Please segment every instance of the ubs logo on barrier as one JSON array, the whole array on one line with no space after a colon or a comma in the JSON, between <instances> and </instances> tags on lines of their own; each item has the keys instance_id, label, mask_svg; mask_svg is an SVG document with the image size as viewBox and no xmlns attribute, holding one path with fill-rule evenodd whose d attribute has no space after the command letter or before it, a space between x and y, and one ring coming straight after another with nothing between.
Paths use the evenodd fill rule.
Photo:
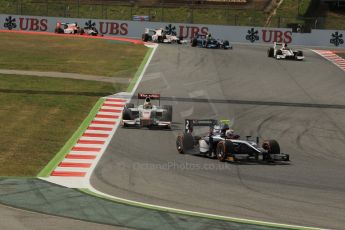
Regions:
<instances>
[{"instance_id":1,"label":"ubs logo on barrier","mask_svg":"<svg viewBox=\"0 0 345 230\"><path fill-rule=\"evenodd\" d=\"M19 29L21 30L40 31L46 31L48 27L47 24L48 23L47 19L27 18L19 18ZM11 30L17 27L17 23L16 18L14 18L11 16L10 16L5 19L4 27L8 29L9 30Z\"/></svg>"},{"instance_id":2,"label":"ubs logo on barrier","mask_svg":"<svg viewBox=\"0 0 345 230\"><path fill-rule=\"evenodd\" d=\"M165 29L167 35L177 36L175 35L177 35L176 31L176 27L171 24L170 24L166 26Z\"/></svg>"},{"instance_id":3,"label":"ubs logo on barrier","mask_svg":"<svg viewBox=\"0 0 345 230\"><path fill-rule=\"evenodd\" d=\"M248 40L252 43L259 40L258 30L256 30L253 28L252 28L247 32L248 34L246 36L246 40Z\"/></svg>"},{"instance_id":4,"label":"ubs logo on barrier","mask_svg":"<svg viewBox=\"0 0 345 230\"><path fill-rule=\"evenodd\" d=\"M16 26L16 19L14 18L11 17L13 16L10 16L5 19L4 27L7 28L9 29L7 30L11 30L15 28L16 28L17 24Z\"/></svg>"},{"instance_id":5,"label":"ubs logo on barrier","mask_svg":"<svg viewBox=\"0 0 345 230\"><path fill-rule=\"evenodd\" d=\"M336 32L331 34L331 36L330 43L336 45L334 46L338 46L344 43L343 36L343 34L339 34L339 33L337 30Z\"/></svg>"},{"instance_id":6,"label":"ubs logo on barrier","mask_svg":"<svg viewBox=\"0 0 345 230\"><path fill-rule=\"evenodd\" d=\"M185 38L189 38L191 39L195 37L195 35L199 33L199 34L206 35L208 32L208 27L201 27L185 25L179 25L177 29L176 26L171 24L167 24L169 25L165 26L165 30L168 35L172 35Z\"/></svg>"},{"instance_id":7,"label":"ubs logo on barrier","mask_svg":"<svg viewBox=\"0 0 345 230\"><path fill-rule=\"evenodd\" d=\"M102 34L119 35L127 35L128 33L128 24L126 23L108 22L101 22L103 21L99 22L100 33Z\"/></svg>"},{"instance_id":8,"label":"ubs logo on barrier","mask_svg":"<svg viewBox=\"0 0 345 230\"><path fill-rule=\"evenodd\" d=\"M277 42L291 43L292 41L292 33L293 32L289 31L271 30L263 29L260 31L254 29L256 28L251 28L251 29L247 31L247 36L246 34L245 39L253 43L260 40L260 36L262 38L262 42L268 43Z\"/></svg>"},{"instance_id":9,"label":"ubs logo on barrier","mask_svg":"<svg viewBox=\"0 0 345 230\"><path fill-rule=\"evenodd\" d=\"M95 22L92 22L92 20L89 20L85 22L85 28L90 28L88 29L95 28L96 24Z\"/></svg>"}]
</instances>

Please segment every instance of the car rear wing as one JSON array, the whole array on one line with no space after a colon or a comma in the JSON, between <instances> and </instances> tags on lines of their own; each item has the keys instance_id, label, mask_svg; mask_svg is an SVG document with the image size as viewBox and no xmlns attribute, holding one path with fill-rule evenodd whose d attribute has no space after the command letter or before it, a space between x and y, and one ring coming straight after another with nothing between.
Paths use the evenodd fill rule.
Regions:
<instances>
[{"instance_id":1,"label":"car rear wing","mask_svg":"<svg viewBox=\"0 0 345 230\"><path fill-rule=\"evenodd\" d=\"M153 100L159 100L159 106L160 104L160 94L154 93L138 93L138 102L139 104L139 99L143 99L148 100L146 99Z\"/></svg>"},{"instance_id":2,"label":"car rear wing","mask_svg":"<svg viewBox=\"0 0 345 230\"><path fill-rule=\"evenodd\" d=\"M185 127L184 129L185 133L192 133L193 131L193 127L195 126L212 127L213 127L218 124L218 120L212 119L185 119Z\"/></svg>"}]
</instances>

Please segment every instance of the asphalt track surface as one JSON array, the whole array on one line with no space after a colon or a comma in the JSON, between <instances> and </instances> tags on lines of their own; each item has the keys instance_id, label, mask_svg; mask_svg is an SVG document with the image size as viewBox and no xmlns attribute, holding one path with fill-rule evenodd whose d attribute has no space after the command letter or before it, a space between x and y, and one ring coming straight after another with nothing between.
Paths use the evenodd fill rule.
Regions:
<instances>
[{"instance_id":1,"label":"asphalt track surface","mask_svg":"<svg viewBox=\"0 0 345 230\"><path fill-rule=\"evenodd\" d=\"M158 49L138 88L137 92L152 92L159 93L167 99L160 104L172 104L174 109L173 117L174 123L173 131L127 129L119 128L92 176L91 183L98 190L118 197L170 207L235 217L282 223L326 228L345 229L345 151L345 75L343 71L308 49L303 50L307 59L301 62L278 60L266 57L266 47L241 45L235 46L235 50L211 50L181 46L162 45ZM243 136L249 135L258 136L263 139L278 139L283 152L290 154L292 162L287 165L221 163L216 160L190 155L178 155L175 146L176 135L182 130L185 117L192 118L230 118L236 131Z\"/></svg>"}]
</instances>

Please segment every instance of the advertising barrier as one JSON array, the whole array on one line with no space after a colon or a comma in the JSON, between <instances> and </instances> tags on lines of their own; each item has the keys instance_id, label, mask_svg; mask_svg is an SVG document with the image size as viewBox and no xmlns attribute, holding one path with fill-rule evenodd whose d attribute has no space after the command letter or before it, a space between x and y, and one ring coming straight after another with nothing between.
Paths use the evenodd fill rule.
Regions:
<instances>
[{"instance_id":1,"label":"advertising barrier","mask_svg":"<svg viewBox=\"0 0 345 230\"><path fill-rule=\"evenodd\" d=\"M115 36L137 38L141 38L144 28L162 28L166 30L167 34L171 34L186 39L192 39L196 33L203 34L211 33L213 37L230 41L230 42L253 43L263 43L270 44L274 42L282 42L294 45L319 46L324 46L344 48L345 46L344 42L345 30L312 30L311 33L293 33L291 28L274 28L252 27L230 26L210 25L175 23L164 23L144 21L122 21L95 19L65 18L32 16L10 15L0 14L0 30L18 30L44 32L54 32L57 22L70 23L76 23L81 27L95 27L102 34L106 36Z\"/></svg>"}]
</instances>

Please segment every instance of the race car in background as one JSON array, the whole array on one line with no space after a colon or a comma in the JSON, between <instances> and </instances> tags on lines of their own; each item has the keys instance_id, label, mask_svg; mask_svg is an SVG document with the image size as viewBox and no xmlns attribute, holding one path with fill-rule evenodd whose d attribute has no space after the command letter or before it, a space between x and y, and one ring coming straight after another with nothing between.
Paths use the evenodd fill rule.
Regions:
<instances>
[{"instance_id":1,"label":"race car in background","mask_svg":"<svg viewBox=\"0 0 345 230\"><path fill-rule=\"evenodd\" d=\"M167 32L163 29L153 29L145 28L144 32L142 35L142 40L145 42L167 43L171 44L172 43L181 44L186 42L182 37L178 37L174 35L167 34Z\"/></svg>"},{"instance_id":2,"label":"race car in background","mask_svg":"<svg viewBox=\"0 0 345 230\"><path fill-rule=\"evenodd\" d=\"M289 155L280 152L280 146L276 140L267 140L263 141L261 147L259 144L259 139L257 136L256 140L251 140L251 136L247 136L244 140L240 138L240 136L235 134L234 131L229 128L228 121L220 121L212 119L201 120L187 119L186 118L185 123L184 133L178 135L176 142L177 151L181 154L187 153L207 156L212 158L216 157L221 161L228 161L232 162L243 161L264 161L268 162L285 161L289 161L290 159ZM209 127L210 129L209 133L202 136L194 136L193 133L195 126L202 126Z\"/></svg>"},{"instance_id":3,"label":"race car in background","mask_svg":"<svg viewBox=\"0 0 345 230\"><path fill-rule=\"evenodd\" d=\"M196 35L191 41L191 46L194 47L198 47L214 49L231 49L233 48L229 41L227 40L222 40L213 38L210 34L206 35L196 34Z\"/></svg>"},{"instance_id":4,"label":"race car in background","mask_svg":"<svg viewBox=\"0 0 345 230\"><path fill-rule=\"evenodd\" d=\"M121 123L122 127L134 127L161 128L165 128L170 129L172 122L172 105L166 105L160 106L160 94L156 94L138 93L138 103L136 108L133 103L127 103L124 108L122 115L122 119ZM159 105L153 105L152 102L154 100L159 100ZM144 98L144 104L139 105L139 100Z\"/></svg>"},{"instance_id":5,"label":"race car in background","mask_svg":"<svg viewBox=\"0 0 345 230\"><path fill-rule=\"evenodd\" d=\"M280 43L274 42L273 47L270 47L267 52L267 56L269 57L273 57L277 59L283 59L298 60L302 60L304 59L303 52L299 50L293 50L289 48L288 48L286 43Z\"/></svg>"},{"instance_id":6,"label":"race car in background","mask_svg":"<svg viewBox=\"0 0 345 230\"><path fill-rule=\"evenodd\" d=\"M55 29L55 33L72 34L81 34L82 32L82 30L77 23L65 23L57 22Z\"/></svg>"},{"instance_id":7,"label":"race car in background","mask_svg":"<svg viewBox=\"0 0 345 230\"><path fill-rule=\"evenodd\" d=\"M75 34L84 35L82 34L93 36L98 36L99 34L99 33L96 27L88 27L80 28L80 26L76 23L65 23L57 22L55 29L55 33L70 34ZM101 36L103 36L102 34Z\"/></svg>"}]
</instances>

